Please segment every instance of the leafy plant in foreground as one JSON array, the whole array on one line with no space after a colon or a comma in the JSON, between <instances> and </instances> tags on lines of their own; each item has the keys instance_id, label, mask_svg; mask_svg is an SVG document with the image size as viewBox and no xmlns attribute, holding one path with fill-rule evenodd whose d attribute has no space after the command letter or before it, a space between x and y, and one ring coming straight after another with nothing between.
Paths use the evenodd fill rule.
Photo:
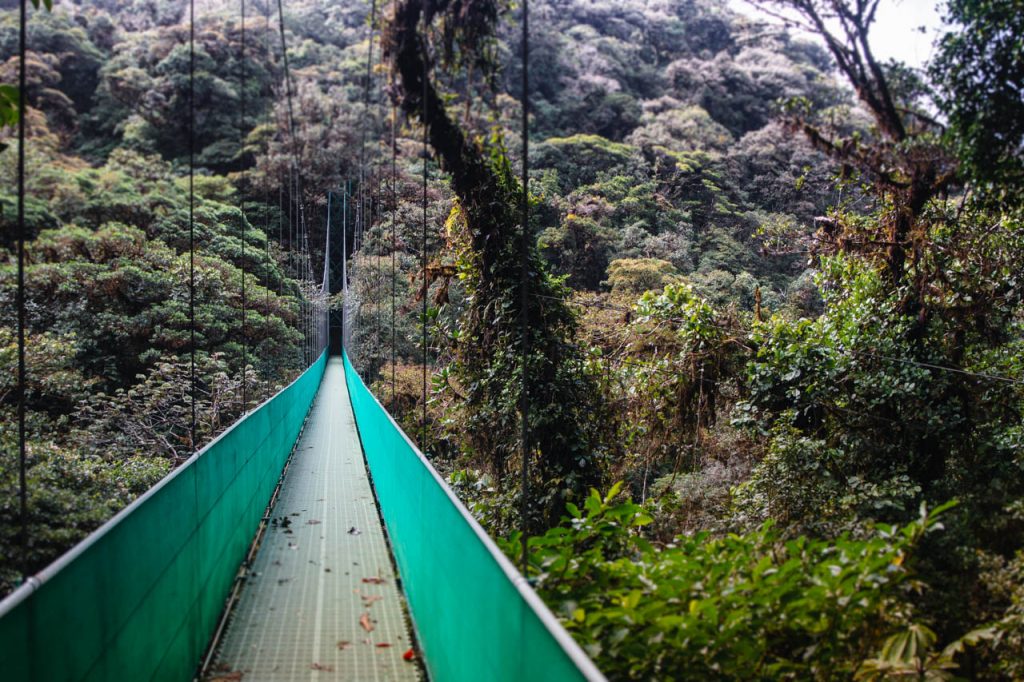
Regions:
<instances>
[{"instance_id":1,"label":"leafy plant in foreground","mask_svg":"<svg viewBox=\"0 0 1024 682\"><path fill-rule=\"evenodd\" d=\"M940 675L953 666L954 649L932 653L935 637L925 626L914 622L914 597L926 587L916 580L909 565L916 546L926 534L943 528L937 518L951 503L929 510L922 507L918 519L902 527L879 525L863 540L844 535L829 541L799 537L785 541L770 521L751 533L714 538L705 532L678 537L674 543L658 549L638 532L653 520L643 507L630 501L617 500L619 484L603 497L593 490L581 509L571 504L561 526L529 541L529 570L541 595L610 679L808 679L827 680L879 676L887 664L893 670L907 649L896 640L913 631L920 635L910 663ZM975 633L955 644L962 648L979 638ZM519 545L515 536L506 545L510 551Z\"/></svg>"}]
</instances>

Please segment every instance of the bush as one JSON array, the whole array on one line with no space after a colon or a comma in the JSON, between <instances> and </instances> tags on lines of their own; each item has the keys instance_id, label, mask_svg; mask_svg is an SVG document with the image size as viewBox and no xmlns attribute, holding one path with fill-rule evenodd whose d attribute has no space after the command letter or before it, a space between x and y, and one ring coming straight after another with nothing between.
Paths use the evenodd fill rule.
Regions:
<instances>
[{"instance_id":1,"label":"bush","mask_svg":"<svg viewBox=\"0 0 1024 682\"><path fill-rule=\"evenodd\" d=\"M659 549L644 539L638 531L653 520L644 508L630 501L617 501L618 484L604 498L593 490L581 509L569 504L569 515L560 526L529 540L529 571L541 595L609 679L812 679L823 680L848 679L882 665L891 638L907 637L908 627L931 633L913 622L913 596L920 587L909 566L916 544L928 533L942 528L936 518L948 505L929 512L922 508L918 519L902 527L878 525L862 540L844 535L828 542L800 537L785 542L770 522L750 533L715 538L704 532L677 538L676 542ZM934 636L918 653L923 665L952 667L951 654L924 655L934 643ZM520 543L515 535L505 545L512 555Z\"/></svg>"}]
</instances>

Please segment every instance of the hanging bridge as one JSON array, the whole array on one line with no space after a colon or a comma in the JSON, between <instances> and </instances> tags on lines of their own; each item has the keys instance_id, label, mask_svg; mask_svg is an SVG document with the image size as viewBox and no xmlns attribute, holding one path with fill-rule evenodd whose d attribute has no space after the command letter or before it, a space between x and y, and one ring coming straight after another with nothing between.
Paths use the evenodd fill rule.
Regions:
<instances>
[{"instance_id":1,"label":"hanging bridge","mask_svg":"<svg viewBox=\"0 0 1024 682\"><path fill-rule=\"evenodd\" d=\"M0 669L4 682L71 680L190 680L206 659L208 680L413 680L425 675L432 680L601 680L599 672L368 389L346 358L325 353L289 386L251 412L50 567L33 576L0 604Z\"/></svg>"},{"instance_id":2,"label":"hanging bridge","mask_svg":"<svg viewBox=\"0 0 1024 682\"><path fill-rule=\"evenodd\" d=\"M314 284L295 125L282 2L277 7L292 158L280 195L288 195L288 266L309 287L300 299L303 372L285 388L246 413L237 422L50 566L29 577L0 603L0 680L6 682L185 680L429 680L467 682L604 680L602 675L363 382L346 353L359 303L348 289L348 238L357 251L380 198L367 196L366 158L362 152L355 223L348 232L348 184L343 195L343 233L332 249L329 195L323 279ZM25 404L25 128L26 0L21 1L19 48L17 298L19 340L17 386L22 536L27 538ZM196 437L195 234L193 175L195 171L195 2L189 1L189 265L188 280L192 411L191 442ZM369 107L376 0L372 0L365 101ZM422 269L427 283L426 195L427 165L424 160ZM344 312L328 312L327 296L345 291ZM423 391L426 405L426 300L423 296ZM246 276L241 277L242 331L247 332ZM245 49L246 4L241 2L242 53ZM247 252L243 220L239 234L243 262ZM240 128L246 128L245 97L240 103ZM391 364L395 364L395 333L392 327ZM243 93L246 80L243 58L240 84ZM263 26L270 31L269 2ZM393 148L391 192L395 196Z\"/></svg>"}]
</instances>

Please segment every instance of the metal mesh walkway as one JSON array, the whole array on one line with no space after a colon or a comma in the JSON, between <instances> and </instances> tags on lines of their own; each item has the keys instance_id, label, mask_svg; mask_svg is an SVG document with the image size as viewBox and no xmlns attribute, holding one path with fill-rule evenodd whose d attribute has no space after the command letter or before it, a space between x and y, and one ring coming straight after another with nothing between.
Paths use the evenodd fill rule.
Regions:
<instances>
[{"instance_id":1,"label":"metal mesh walkway","mask_svg":"<svg viewBox=\"0 0 1024 682\"><path fill-rule=\"evenodd\" d=\"M402 658L411 645L408 623L366 469L347 392L342 359L331 358L302 436L287 473L268 529L220 644L212 679L251 680L329 680L370 681L415 680L420 676L418 667Z\"/></svg>"}]
</instances>

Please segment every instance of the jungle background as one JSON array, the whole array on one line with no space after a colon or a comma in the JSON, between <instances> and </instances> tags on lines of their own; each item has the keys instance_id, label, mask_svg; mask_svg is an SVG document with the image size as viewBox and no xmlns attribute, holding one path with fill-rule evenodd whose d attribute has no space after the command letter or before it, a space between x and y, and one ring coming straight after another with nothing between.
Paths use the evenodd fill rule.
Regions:
<instances>
[{"instance_id":1,"label":"jungle background","mask_svg":"<svg viewBox=\"0 0 1024 682\"><path fill-rule=\"evenodd\" d=\"M498 0L397 0L372 9L367 4L298 0L284 4L295 125L290 129L276 4L252 1L243 34L237 3L196 1L196 286L200 424L193 442L189 426L187 4L179 0L71 0L29 10L27 223L29 502L32 543L26 556L18 538L14 233L16 145L10 126L3 132L0 294L0 441L0 587L9 592L143 492L258 401L292 379L309 359L301 322L309 272L321 272L329 196L335 233L346 188L349 196L350 298L356 327L348 351L377 394L489 530L518 561L524 529L530 575L542 596L610 679L1018 679L1024 675L1024 274L1024 46L1024 6L1017 0L949 0L932 59L922 68L876 59L870 41L875 1L765 0L758 5L782 21L753 19L710 0L536 0L530 3L530 226L522 232L520 7ZM0 2L0 83L17 83L17 12ZM530 405L530 476L522 508L520 410L524 385ZM528 351L519 332L519 262L529 262ZM292 213L308 215L311 260L302 261Z\"/></svg>"}]
</instances>

